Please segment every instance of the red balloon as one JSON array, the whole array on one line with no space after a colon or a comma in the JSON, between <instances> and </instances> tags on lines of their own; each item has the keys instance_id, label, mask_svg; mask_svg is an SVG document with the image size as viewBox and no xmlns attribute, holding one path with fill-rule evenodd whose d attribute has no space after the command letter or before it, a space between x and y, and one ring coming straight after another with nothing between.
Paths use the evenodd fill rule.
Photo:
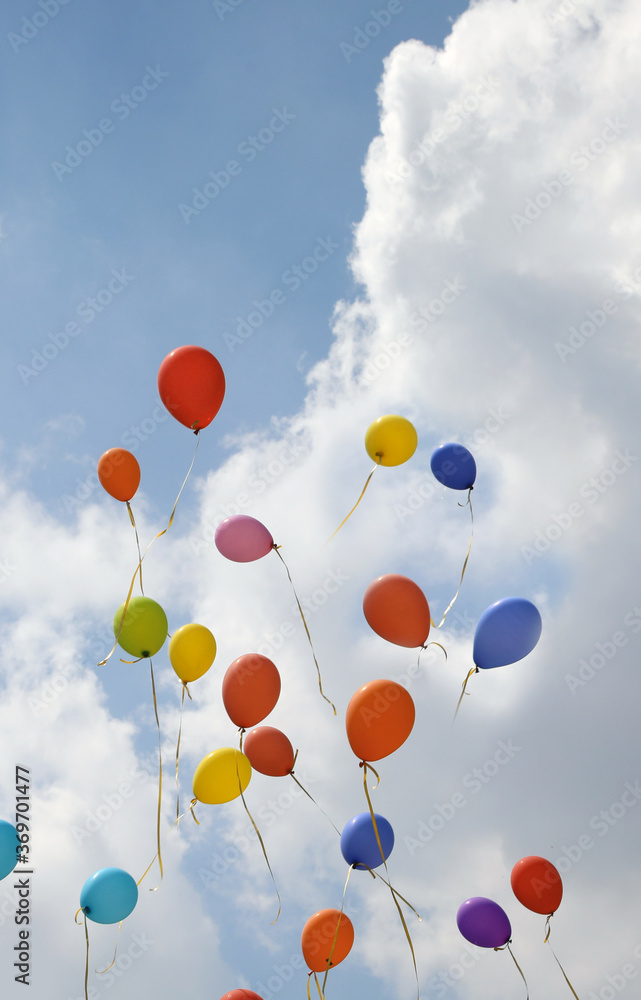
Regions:
<instances>
[{"instance_id":1,"label":"red balloon","mask_svg":"<svg viewBox=\"0 0 641 1000\"><path fill-rule=\"evenodd\" d=\"M220 1000L264 1000L258 994L251 990L243 989L234 989L223 996Z\"/></svg>"},{"instance_id":2,"label":"red balloon","mask_svg":"<svg viewBox=\"0 0 641 1000\"><path fill-rule=\"evenodd\" d=\"M274 708L280 695L281 682L278 670L274 663L267 657L257 653L247 653L236 659L228 668L223 678L222 691L223 702L228 715L234 724L240 728L248 729L255 726L265 718Z\"/></svg>"},{"instance_id":3,"label":"red balloon","mask_svg":"<svg viewBox=\"0 0 641 1000\"><path fill-rule=\"evenodd\" d=\"M293 770L295 754L291 743L287 736L278 729L268 726L262 726L251 730L246 736L243 745L243 751L249 760L252 768L268 776L285 776Z\"/></svg>"},{"instance_id":4,"label":"red balloon","mask_svg":"<svg viewBox=\"0 0 641 1000\"><path fill-rule=\"evenodd\" d=\"M157 380L160 397L167 410L180 422L194 431L200 431L212 421L220 409L225 393L225 379L222 367L214 355L201 346L187 345L176 349L166 356L159 368Z\"/></svg>"},{"instance_id":5,"label":"red balloon","mask_svg":"<svg viewBox=\"0 0 641 1000\"><path fill-rule=\"evenodd\" d=\"M517 862L514 867L511 874L511 885L516 898L526 907L536 913L547 915L554 913L561 903L563 889L561 876L555 866L545 859L537 856L528 856Z\"/></svg>"},{"instance_id":6,"label":"red balloon","mask_svg":"<svg viewBox=\"0 0 641 1000\"><path fill-rule=\"evenodd\" d=\"M370 627L380 636L393 643L410 648L424 646L428 636L431 622L428 602L418 585L408 578L398 574L388 574L378 578L367 587L363 599L363 611Z\"/></svg>"}]
</instances>

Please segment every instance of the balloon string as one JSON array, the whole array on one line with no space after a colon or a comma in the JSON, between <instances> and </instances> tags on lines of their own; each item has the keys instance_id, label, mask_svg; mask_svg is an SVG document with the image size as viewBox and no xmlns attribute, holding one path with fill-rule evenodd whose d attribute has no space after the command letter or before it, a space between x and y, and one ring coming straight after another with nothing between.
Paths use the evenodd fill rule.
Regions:
<instances>
[{"instance_id":1,"label":"balloon string","mask_svg":"<svg viewBox=\"0 0 641 1000\"><path fill-rule=\"evenodd\" d=\"M409 945L413 963L417 987L417 1000L420 1000L420 988L416 958L415 951L408 927L400 905L397 898L397 893L391 883L384 853L380 838L375 816L367 785L367 771L369 766L367 762L363 762L364 784L364 788L377 843L388 879L386 883L389 888L396 907ZM420 916L415 909L411 907L418 917L421 920ZM377 774L377 785L380 780Z\"/></svg>"},{"instance_id":2,"label":"balloon string","mask_svg":"<svg viewBox=\"0 0 641 1000\"><path fill-rule=\"evenodd\" d=\"M335 716L337 714L336 708L329 698L323 692L320 668L314 650L311 637L299 598L295 589L289 569L279 551L280 546L273 544L273 548L279 558L284 566L295 597L298 608L305 630L312 653L317 672L318 678L319 689L322 696L332 708Z\"/></svg>"},{"instance_id":3,"label":"balloon string","mask_svg":"<svg viewBox=\"0 0 641 1000\"><path fill-rule=\"evenodd\" d=\"M271 876L278 899L278 913L272 924L276 923L280 915L282 904L281 898L279 893L263 840L259 830L247 806L242 789L242 785L238 768L238 760L236 756L236 769L241 798L243 805L255 831L261 846L269 872Z\"/></svg>"},{"instance_id":4,"label":"balloon string","mask_svg":"<svg viewBox=\"0 0 641 1000\"><path fill-rule=\"evenodd\" d=\"M149 543L143 554L139 557L139 561L133 576L125 602L114 644L110 652L103 660L98 663L98 667L104 665L114 652L117 646L120 635L137 576L140 572L140 582L142 591L142 563L151 546L156 540L167 532L172 525L179 500L185 486L192 470L194 464L199 443L198 431L195 431L197 437L196 446L192 460L186 475L172 509L167 527L158 533Z\"/></svg>"},{"instance_id":5,"label":"balloon string","mask_svg":"<svg viewBox=\"0 0 641 1000\"><path fill-rule=\"evenodd\" d=\"M473 509L471 499L472 485L468 492L468 499L465 504L459 504L459 506L465 506L469 505L470 509L472 529L469 543L462 570L458 587L456 592L445 611L438 625L436 625L432 619L431 623L434 628L439 628L444 624L446 617L456 600L460 591L466 570L471 550L474 534L474 520Z\"/></svg>"},{"instance_id":6,"label":"balloon string","mask_svg":"<svg viewBox=\"0 0 641 1000\"><path fill-rule=\"evenodd\" d=\"M363 497L372 477L378 466L380 466L382 458L382 453L375 453L378 460L376 465L374 466L367 479L360 495L355 504L330 537L325 544L326 545L331 541L356 509Z\"/></svg>"},{"instance_id":7,"label":"balloon string","mask_svg":"<svg viewBox=\"0 0 641 1000\"><path fill-rule=\"evenodd\" d=\"M179 778L179 752L180 748L182 727L185 692L192 701L191 695L187 686L187 683L183 681L182 685L180 713L179 720L179 729L177 741L175 763L176 797L176 824L179 825L180 818L180 801Z\"/></svg>"},{"instance_id":8,"label":"balloon string","mask_svg":"<svg viewBox=\"0 0 641 1000\"><path fill-rule=\"evenodd\" d=\"M311 795L297 779L292 769L289 773L291 777L304 793L314 804L328 820L337 833L341 836L341 833L327 814L318 804Z\"/></svg>"},{"instance_id":9,"label":"balloon string","mask_svg":"<svg viewBox=\"0 0 641 1000\"><path fill-rule=\"evenodd\" d=\"M122 920L119 922L113 958L111 962L105 969L101 970L95 970L97 974L101 975L107 972L114 964L116 960L117 953L118 943L119 938L122 927Z\"/></svg>"},{"instance_id":10,"label":"balloon string","mask_svg":"<svg viewBox=\"0 0 641 1000\"><path fill-rule=\"evenodd\" d=\"M316 972L314 972L309 974L308 981L308 992L309 990L309 979L313 974L314 978L318 992L320 1000L325 1000L324 995L321 991L321 989Z\"/></svg>"},{"instance_id":11,"label":"balloon string","mask_svg":"<svg viewBox=\"0 0 641 1000\"><path fill-rule=\"evenodd\" d=\"M141 564L142 560L140 542L136 524L131 506L129 501L126 501L126 503L131 523L134 528L137 548L139 559L139 564ZM140 582L141 592L144 596L144 591L142 573L142 567L140 570Z\"/></svg>"},{"instance_id":12,"label":"balloon string","mask_svg":"<svg viewBox=\"0 0 641 1000\"><path fill-rule=\"evenodd\" d=\"M575 998L579 1000L579 998L553 949L549 941L550 933L551 929L550 924L550 920L553 914L549 914L547 918L545 927L547 932L543 943L549 943L550 950L565 979L567 984Z\"/></svg>"},{"instance_id":13,"label":"balloon string","mask_svg":"<svg viewBox=\"0 0 641 1000\"><path fill-rule=\"evenodd\" d=\"M514 962L514 963L522 978L526 987L526 1000L529 1000L529 988L525 977L523 972L518 963L510 947L510 941L508 940L505 945L501 946L494 947L494 951L498 951L506 949L508 950Z\"/></svg>"},{"instance_id":14,"label":"balloon string","mask_svg":"<svg viewBox=\"0 0 641 1000\"><path fill-rule=\"evenodd\" d=\"M163 867L161 849L161 814L162 792L162 759L161 736L153 668L153 664L150 657L150 666L152 690L153 702L158 734L159 752L159 779L158 796L157 819L157 852L147 868L136 885L140 885L152 867L156 859L158 859L160 871L160 882L162 882L163 876ZM159 888L160 884L149 891L155 891Z\"/></svg>"},{"instance_id":15,"label":"balloon string","mask_svg":"<svg viewBox=\"0 0 641 1000\"><path fill-rule=\"evenodd\" d=\"M434 640L420 647L417 659L417 667L421 668L420 667L420 659L421 653L427 649L431 645L437 645L443 652L447 662L448 656L447 651L443 645Z\"/></svg>"},{"instance_id":16,"label":"balloon string","mask_svg":"<svg viewBox=\"0 0 641 1000\"><path fill-rule=\"evenodd\" d=\"M350 865L344 887L339 915L336 925L334 935L327 959L326 960L327 966L325 970L322 985L322 990L321 994L324 999L328 974L332 966L332 959L336 946L341 922L344 912L345 897L347 888L354 866Z\"/></svg>"},{"instance_id":17,"label":"balloon string","mask_svg":"<svg viewBox=\"0 0 641 1000\"><path fill-rule=\"evenodd\" d=\"M466 691L466 687L469 680L474 673L478 672L479 667L473 666L468 673L463 683L462 688L461 694L458 701L455 713L453 718L452 725L454 724L464 695L470 693Z\"/></svg>"},{"instance_id":18,"label":"balloon string","mask_svg":"<svg viewBox=\"0 0 641 1000\"><path fill-rule=\"evenodd\" d=\"M85 1000L88 1000L88 985L89 963L89 941L87 921L86 914L83 909L84 929L85 929L86 947L86 954L85 969L84 984Z\"/></svg>"}]
</instances>

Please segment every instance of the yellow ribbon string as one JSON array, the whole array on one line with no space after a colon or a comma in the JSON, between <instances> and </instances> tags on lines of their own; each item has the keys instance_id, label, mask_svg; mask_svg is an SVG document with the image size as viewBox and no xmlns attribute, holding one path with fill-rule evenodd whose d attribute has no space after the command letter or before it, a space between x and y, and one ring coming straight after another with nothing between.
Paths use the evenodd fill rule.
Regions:
<instances>
[{"instance_id":1,"label":"yellow ribbon string","mask_svg":"<svg viewBox=\"0 0 641 1000\"><path fill-rule=\"evenodd\" d=\"M337 921L334 935L327 959L327 967L325 971L322 986L322 996L324 999L328 973L332 966L332 960L338 937L341 922L344 912L345 897L347 888L354 866L350 865L344 887L339 916Z\"/></svg>"},{"instance_id":2,"label":"yellow ribbon string","mask_svg":"<svg viewBox=\"0 0 641 1000\"><path fill-rule=\"evenodd\" d=\"M445 611L438 625L437 626L431 618L432 627L439 628L444 624L446 617L456 600L460 591L466 570L471 550L474 534L474 518L471 500L471 494L473 487L470 487L468 493L468 499L465 504L459 504L459 506L466 506L469 504L471 516L472 529L469 543L462 570L458 587L456 592Z\"/></svg>"},{"instance_id":3,"label":"yellow ribbon string","mask_svg":"<svg viewBox=\"0 0 641 1000\"><path fill-rule=\"evenodd\" d=\"M308 991L309 989L309 979L313 974L320 1000L325 1000L324 995L321 991L321 989L316 972L314 972L309 974L308 981Z\"/></svg>"},{"instance_id":4,"label":"yellow ribbon string","mask_svg":"<svg viewBox=\"0 0 641 1000\"><path fill-rule=\"evenodd\" d=\"M86 914L83 909L84 926L86 942L86 956L85 969L84 984L85 1000L88 1000L88 985L89 963L89 940Z\"/></svg>"},{"instance_id":5,"label":"yellow ribbon string","mask_svg":"<svg viewBox=\"0 0 641 1000\"><path fill-rule=\"evenodd\" d=\"M272 921L272 925L276 923L280 915L282 904L281 898L279 893L263 840L259 830L247 806L242 789L242 785L238 768L238 762L236 757L236 768L241 799L246 812L251 822L260 843L268 869L270 873L278 899L278 912L276 918Z\"/></svg>"},{"instance_id":6,"label":"yellow ribbon string","mask_svg":"<svg viewBox=\"0 0 641 1000\"><path fill-rule=\"evenodd\" d=\"M126 501L126 503L131 523L134 529L139 560L139 564L141 564L142 560L140 542L136 524L131 506L129 501ZM140 582L141 592L144 596L144 591L142 575L142 567L140 570Z\"/></svg>"},{"instance_id":7,"label":"yellow ribbon string","mask_svg":"<svg viewBox=\"0 0 641 1000\"><path fill-rule=\"evenodd\" d=\"M363 761L364 781L364 787L367 801L379 849L388 879L386 883L389 888L400 918L411 952L417 987L417 1000L420 1000L420 988L416 958L414 947L408 927L400 905L397 898L397 894L389 879L389 873L379 834L375 816L367 785L367 771L369 767L376 773L369 763ZM411 908L421 921L420 916L412 906ZM377 774L377 785L380 780Z\"/></svg>"},{"instance_id":8,"label":"yellow ribbon string","mask_svg":"<svg viewBox=\"0 0 641 1000\"><path fill-rule=\"evenodd\" d=\"M185 691L191 700L193 700L190 693L186 682L182 681L181 704L179 722L179 731L177 740L175 764L176 796L176 824L179 825L180 817L180 801L179 778L179 754L181 738Z\"/></svg>"},{"instance_id":9,"label":"yellow ribbon string","mask_svg":"<svg viewBox=\"0 0 641 1000\"><path fill-rule=\"evenodd\" d=\"M160 871L160 882L162 882L163 876L163 867L161 849L161 815L162 793L162 758L161 735L154 676L152 659L149 657L151 678L153 702L158 733L159 751L159 780L158 797L157 820L157 852L137 884L140 885L153 865L156 859L158 859ZM159 888L160 884L149 891L155 891Z\"/></svg>"},{"instance_id":10,"label":"yellow ribbon string","mask_svg":"<svg viewBox=\"0 0 641 1000\"><path fill-rule=\"evenodd\" d=\"M545 927L546 932L544 942L549 944L550 950L565 979L567 984L576 1000L579 1000L579 998L552 947L549 940L551 930L550 921L553 913L547 915Z\"/></svg>"},{"instance_id":11,"label":"yellow ribbon string","mask_svg":"<svg viewBox=\"0 0 641 1000\"><path fill-rule=\"evenodd\" d=\"M111 962L105 969L101 970L95 970L97 974L101 975L107 972L114 964L116 960L117 953L118 943L119 938L122 927L122 920L119 922L113 958Z\"/></svg>"},{"instance_id":12,"label":"yellow ribbon string","mask_svg":"<svg viewBox=\"0 0 641 1000\"><path fill-rule=\"evenodd\" d=\"M317 672L318 678L319 689L322 696L332 708L335 716L337 715L336 708L329 698L323 692L320 668L314 650L311 637L303 611L301 604L295 589L289 569L279 551L280 546L273 544L273 548L279 558L284 566L295 597L298 608L304 627L312 653Z\"/></svg>"},{"instance_id":13,"label":"yellow ribbon string","mask_svg":"<svg viewBox=\"0 0 641 1000\"><path fill-rule=\"evenodd\" d=\"M443 652L447 662L448 656L447 651L443 645L434 640L420 647L417 659L417 667L421 668L420 667L420 656L429 646L433 645L437 645Z\"/></svg>"},{"instance_id":14,"label":"yellow ribbon string","mask_svg":"<svg viewBox=\"0 0 641 1000\"><path fill-rule=\"evenodd\" d=\"M105 659L99 662L98 666L104 665L114 652L117 646L120 635L137 576L140 572L141 591L142 589L142 563L152 544L169 530L172 525L179 500L192 470L194 464L199 443L199 431L193 431L197 436L196 446L192 460L187 473L175 501L172 509L167 527L158 533L150 542L147 546L144 553L139 557L139 561L133 576L124 605L119 627L113 647Z\"/></svg>"},{"instance_id":15,"label":"yellow ribbon string","mask_svg":"<svg viewBox=\"0 0 641 1000\"><path fill-rule=\"evenodd\" d=\"M377 468L381 465L382 453L375 453L378 461L371 471L367 479L359 497L355 504L330 537L325 544L327 545L335 536L358 506L362 499L373 475Z\"/></svg>"},{"instance_id":16,"label":"yellow ribbon string","mask_svg":"<svg viewBox=\"0 0 641 1000\"><path fill-rule=\"evenodd\" d=\"M341 833L327 814L318 804L308 791L304 787L298 780L295 775L293 769L289 773L291 777L304 793L314 804L328 820L338 834L341 835Z\"/></svg>"},{"instance_id":17,"label":"yellow ribbon string","mask_svg":"<svg viewBox=\"0 0 641 1000\"><path fill-rule=\"evenodd\" d=\"M529 1000L529 988L525 977L523 972L518 963L510 947L510 940L506 944L502 946L498 946L493 949L496 951L498 951L507 949L509 952L513 960L515 965L523 980L526 988L526 1000Z\"/></svg>"},{"instance_id":18,"label":"yellow ribbon string","mask_svg":"<svg viewBox=\"0 0 641 1000\"><path fill-rule=\"evenodd\" d=\"M466 687L469 680L474 673L478 672L479 667L473 666L468 673L463 683L462 688L461 694L458 701L452 724L454 724L464 695L470 693L466 691Z\"/></svg>"}]
</instances>

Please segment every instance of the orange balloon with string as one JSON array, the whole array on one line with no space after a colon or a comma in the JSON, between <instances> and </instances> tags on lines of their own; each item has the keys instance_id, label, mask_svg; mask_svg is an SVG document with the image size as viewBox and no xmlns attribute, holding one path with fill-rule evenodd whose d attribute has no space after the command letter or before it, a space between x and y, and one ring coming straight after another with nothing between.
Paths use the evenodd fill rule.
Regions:
<instances>
[{"instance_id":1,"label":"orange balloon with string","mask_svg":"<svg viewBox=\"0 0 641 1000\"><path fill-rule=\"evenodd\" d=\"M139 463L133 454L124 448L115 447L106 451L99 460L97 468L98 478L105 491L117 500L124 502L130 501L136 493L140 482L141 474Z\"/></svg>"},{"instance_id":2,"label":"orange balloon with string","mask_svg":"<svg viewBox=\"0 0 641 1000\"><path fill-rule=\"evenodd\" d=\"M429 605L422 591L414 581L407 577L399 574L387 574L377 578L366 589L363 599L363 611L368 624L378 635L395 644L411 648L424 646L430 631L431 622Z\"/></svg>"},{"instance_id":3,"label":"orange balloon with string","mask_svg":"<svg viewBox=\"0 0 641 1000\"><path fill-rule=\"evenodd\" d=\"M354 939L354 928L346 914L336 909L329 908L318 911L309 918L302 931L301 944L303 955L308 968L313 972L324 972L342 962L351 950Z\"/></svg>"},{"instance_id":4,"label":"orange balloon with string","mask_svg":"<svg viewBox=\"0 0 641 1000\"><path fill-rule=\"evenodd\" d=\"M254 769L265 775L277 777L287 775L293 771L295 756L291 742L283 732L276 728L268 726L261 726L251 730L246 736L243 745L243 750Z\"/></svg>"},{"instance_id":5,"label":"orange balloon with string","mask_svg":"<svg viewBox=\"0 0 641 1000\"><path fill-rule=\"evenodd\" d=\"M274 708L279 698L281 687L280 675L276 666L268 657L257 653L247 653L237 658L229 667L224 676L222 686L222 696L225 709L232 722L241 729L251 728L263 720Z\"/></svg>"},{"instance_id":6,"label":"orange balloon with string","mask_svg":"<svg viewBox=\"0 0 641 1000\"><path fill-rule=\"evenodd\" d=\"M553 864L542 857L534 856L529 856L522 859L515 864L511 873L511 887L517 899L527 908L536 913L547 915L554 913L560 905L563 893L563 888L561 875Z\"/></svg>"},{"instance_id":7,"label":"orange balloon with string","mask_svg":"<svg viewBox=\"0 0 641 1000\"><path fill-rule=\"evenodd\" d=\"M346 711L346 729L349 743L355 755L361 760L367 762L375 761L390 755L406 741L412 730L415 719L415 705L409 692L402 685L390 680L380 679L369 682L360 688L351 698Z\"/></svg>"}]
</instances>

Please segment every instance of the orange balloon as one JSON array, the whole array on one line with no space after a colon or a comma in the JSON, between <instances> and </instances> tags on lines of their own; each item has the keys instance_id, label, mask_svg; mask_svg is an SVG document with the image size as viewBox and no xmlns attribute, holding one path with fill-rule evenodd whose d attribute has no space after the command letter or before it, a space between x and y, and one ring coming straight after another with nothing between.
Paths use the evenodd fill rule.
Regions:
<instances>
[{"instance_id":1,"label":"orange balloon","mask_svg":"<svg viewBox=\"0 0 641 1000\"><path fill-rule=\"evenodd\" d=\"M117 447L105 452L99 460L97 470L100 482L103 487L112 497L123 502L131 500L137 491L140 482L141 474L139 463L133 454L125 449Z\"/></svg>"},{"instance_id":2,"label":"orange balloon","mask_svg":"<svg viewBox=\"0 0 641 1000\"><path fill-rule=\"evenodd\" d=\"M244 739L243 751L250 761L252 768L268 776L283 776L288 774L292 771L294 764L294 751L291 743L287 736L278 729L268 726L262 726L251 730Z\"/></svg>"},{"instance_id":3,"label":"orange balloon","mask_svg":"<svg viewBox=\"0 0 641 1000\"><path fill-rule=\"evenodd\" d=\"M186 345L176 349L166 356L159 368L157 379L159 394L163 403L169 412L182 424L197 432L204 428L214 419L222 404L225 392L225 379L223 370L217 358L204 348L193 345Z\"/></svg>"},{"instance_id":4,"label":"orange balloon","mask_svg":"<svg viewBox=\"0 0 641 1000\"><path fill-rule=\"evenodd\" d=\"M301 940L303 955L308 967L314 972L323 972L343 961L351 949L354 939L354 928L346 914L334 909L322 909L309 918L303 929Z\"/></svg>"},{"instance_id":5,"label":"orange balloon","mask_svg":"<svg viewBox=\"0 0 641 1000\"><path fill-rule=\"evenodd\" d=\"M352 696L346 711L346 727L349 743L356 756L363 761L376 761L389 755L401 746L411 733L415 719L415 706L410 694L402 685L390 680L374 680L364 685Z\"/></svg>"},{"instance_id":6,"label":"orange balloon","mask_svg":"<svg viewBox=\"0 0 641 1000\"><path fill-rule=\"evenodd\" d=\"M223 678L222 691L223 702L228 715L235 725L245 729L253 727L263 720L274 708L280 695L281 683L279 672L274 663L264 655L256 653L247 653L236 659L228 668Z\"/></svg>"},{"instance_id":7,"label":"orange balloon","mask_svg":"<svg viewBox=\"0 0 641 1000\"><path fill-rule=\"evenodd\" d=\"M367 587L363 599L363 609L366 620L372 629L386 640L405 647L424 646L430 631L430 610L427 600L419 587L410 578L397 574L387 574L376 579Z\"/></svg>"},{"instance_id":8,"label":"orange balloon","mask_svg":"<svg viewBox=\"0 0 641 1000\"><path fill-rule=\"evenodd\" d=\"M545 859L537 856L529 856L522 859L515 864L511 874L511 886L516 897L524 906L536 913L548 915L554 913L559 906L563 895L563 889L561 875L553 864Z\"/></svg>"}]
</instances>

